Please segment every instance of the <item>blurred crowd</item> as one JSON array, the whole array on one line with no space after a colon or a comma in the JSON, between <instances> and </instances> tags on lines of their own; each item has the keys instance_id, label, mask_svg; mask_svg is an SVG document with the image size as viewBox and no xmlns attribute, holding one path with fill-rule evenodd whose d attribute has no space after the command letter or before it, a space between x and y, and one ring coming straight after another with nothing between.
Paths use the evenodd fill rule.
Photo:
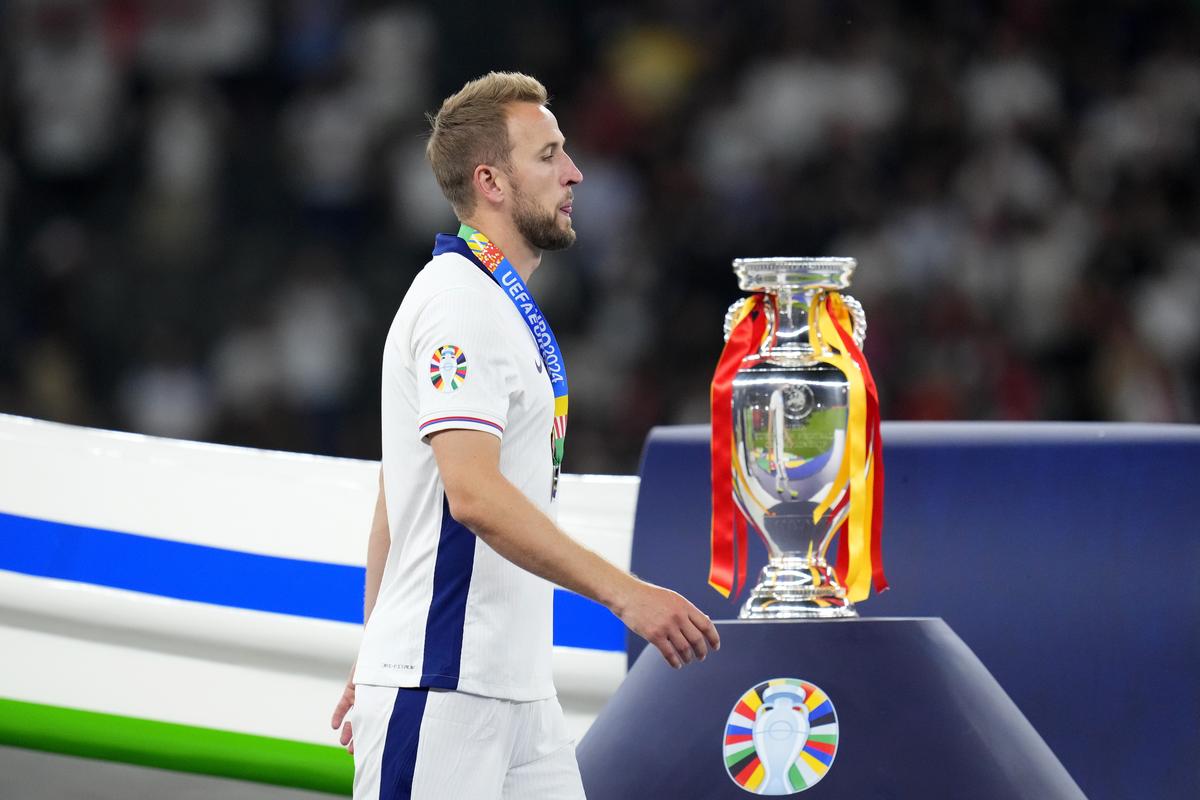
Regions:
<instances>
[{"instance_id":1,"label":"blurred crowd","mask_svg":"<svg viewBox=\"0 0 1200 800\"><path fill-rule=\"evenodd\" d=\"M547 256L531 283L566 352L573 400L565 468L572 472L632 472L651 425L704 422L726 306L740 296L729 263L742 255L847 255L859 259L852 289L870 320L866 347L887 419L1137 420L1195 422L1200 409L1200 5L1194 2L930 2L703 0L384 3L317 0L9 0L0 14L0 412L176 437L365 458L379 456L379 371L384 334L410 280L427 259L435 232L456 229L424 159L425 115L467 80L491 69L521 69L542 79L585 182L575 192L576 247Z\"/></svg>"}]
</instances>

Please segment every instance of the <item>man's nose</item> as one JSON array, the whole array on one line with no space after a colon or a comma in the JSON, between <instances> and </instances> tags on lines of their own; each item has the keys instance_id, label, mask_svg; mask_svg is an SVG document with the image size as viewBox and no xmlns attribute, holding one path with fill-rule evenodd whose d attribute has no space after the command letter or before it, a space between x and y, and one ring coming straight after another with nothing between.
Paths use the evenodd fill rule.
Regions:
<instances>
[{"instance_id":1,"label":"man's nose","mask_svg":"<svg viewBox=\"0 0 1200 800\"><path fill-rule=\"evenodd\" d=\"M571 158L567 155L568 167L569 167L565 174L565 185L572 186L583 181L583 176L581 172L577 167Z\"/></svg>"}]
</instances>

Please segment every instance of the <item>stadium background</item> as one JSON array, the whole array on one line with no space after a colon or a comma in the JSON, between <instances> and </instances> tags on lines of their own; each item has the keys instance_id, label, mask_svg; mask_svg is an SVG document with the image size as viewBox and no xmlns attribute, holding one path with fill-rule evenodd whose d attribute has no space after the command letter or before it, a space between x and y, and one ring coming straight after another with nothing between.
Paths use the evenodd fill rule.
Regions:
<instances>
[{"instance_id":1,"label":"stadium background","mask_svg":"<svg viewBox=\"0 0 1200 800\"><path fill-rule=\"evenodd\" d=\"M1193 2L658 2L386 3L225 0L14 0L0 12L0 412L172 437L377 459L379 369L383 336L408 283L427 258L434 232L453 226L423 158L424 114L465 81L491 68L526 70L542 79L585 179L576 196L578 245L548 257L532 283L563 344L574 388L568 472L632 472L651 425L704 421L725 307L738 296L729 259L757 255L850 255L860 260L852 291L867 306L868 349L887 419L1197 420L1200 345L1200 4Z\"/></svg>"}]
</instances>

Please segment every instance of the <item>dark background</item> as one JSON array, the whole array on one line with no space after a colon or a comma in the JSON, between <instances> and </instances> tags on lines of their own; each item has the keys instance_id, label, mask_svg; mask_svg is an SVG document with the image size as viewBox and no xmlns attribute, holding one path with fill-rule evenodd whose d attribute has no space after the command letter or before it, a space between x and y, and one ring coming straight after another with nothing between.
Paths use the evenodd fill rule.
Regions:
<instances>
[{"instance_id":1,"label":"dark background","mask_svg":"<svg viewBox=\"0 0 1200 800\"><path fill-rule=\"evenodd\" d=\"M739 255L848 255L860 259L851 292L865 303L870 324L867 345L886 419L997 419L1196 421L1200 341L1200 3L1184 2L658 2L389 3L223 0L13 0L0 13L0 411L160 435L377 459L382 337L410 280L427 258L435 232L455 229L423 159L424 114L465 81L493 68L526 70L547 84L570 151L586 176L576 197L577 247L547 257L532 284L566 351L573 401L565 468L572 472L632 472L649 426L704 421L725 308L739 296L728 262Z\"/></svg>"}]
</instances>

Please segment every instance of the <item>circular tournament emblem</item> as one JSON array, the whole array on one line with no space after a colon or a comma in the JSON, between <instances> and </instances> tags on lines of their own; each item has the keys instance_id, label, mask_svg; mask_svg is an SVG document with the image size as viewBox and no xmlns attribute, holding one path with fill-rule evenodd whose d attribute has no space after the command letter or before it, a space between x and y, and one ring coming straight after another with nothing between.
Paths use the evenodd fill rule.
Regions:
<instances>
[{"instance_id":1,"label":"circular tournament emblem","mask_svg":"<svg viewBox=\"0 0 1200 800\"><path fill-rule=\"evenodd\" d=\"M465 353L458 347L454 345L445 345L440 347L433 353L430 365L430 377L434 387L443 392L448 392L456 390L464 383L467 373L467 363Z\"/></svg>"},{"instance_id":2,"label":"circular tournament emblem","mask_svg":"<svg viewBox=\"0 0 1200 800\"><path fill-rule=\"evenodd\" d=\"M838 745L839 730L836 712L830 699L820 688L806 681L792 678L776 678L757 685L742 695L729 715L725 730L723 752L726 769L731 779L746 791L761 795L790 795L809 789L823 778L833 763Z\"/></svg>"},{"instance_id":3,"label":"circular tournament emblem","mask_svg":"<svg viewBox=\"0 0 1200 800\"><path fill-rule=\"evenodd\" d=\"M809 386L802 384L797 384L788 387L785 391L785 407L787 415L793 420L800 421L806 419L812 414L815 404L815 397L813 391Z\"/></svg>"}]
</instances>

